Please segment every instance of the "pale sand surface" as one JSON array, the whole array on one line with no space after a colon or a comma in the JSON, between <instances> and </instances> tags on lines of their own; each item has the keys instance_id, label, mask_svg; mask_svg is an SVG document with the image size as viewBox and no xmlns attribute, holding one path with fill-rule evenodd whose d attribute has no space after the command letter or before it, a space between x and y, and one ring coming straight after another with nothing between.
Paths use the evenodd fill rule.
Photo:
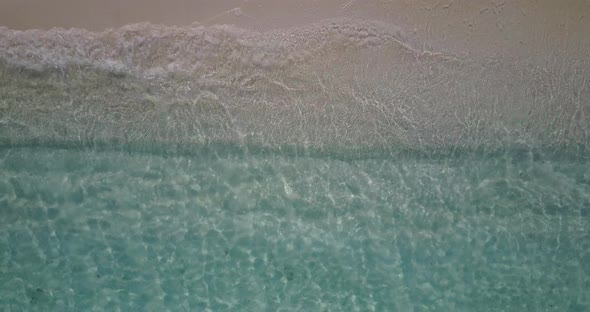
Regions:
<instances>
[{"instance_id":1,"label":"pale sand surface","mask_svg":"<svg viewBox=\"0 0 590 312\"><path fill-rule=\"evenodd\" d=\"M233 24L243 27L265 30L280 27L295 26L334 17L350 16L381 20L398 25L403 29L429 42L440 49L448 49L456 52L488 55L549 56L585 57L590 46L589 23L590 2L581 0L567 0L563 1L545 0L536 1L520 0L511 1L487 0L460 1L456 0L422 0L418 1L400 0L322 0L279 1L269 0L200 0L196 1L182 0L161 1L149 0L106 1L92 0L85 1L65 0L48 1L36 0L5 0L0 2L0 25L16 29L71 27L99 30L140 22L162 23L172 25L185 25L197 22L207 24Z\"/></svg>"}]
</instances>

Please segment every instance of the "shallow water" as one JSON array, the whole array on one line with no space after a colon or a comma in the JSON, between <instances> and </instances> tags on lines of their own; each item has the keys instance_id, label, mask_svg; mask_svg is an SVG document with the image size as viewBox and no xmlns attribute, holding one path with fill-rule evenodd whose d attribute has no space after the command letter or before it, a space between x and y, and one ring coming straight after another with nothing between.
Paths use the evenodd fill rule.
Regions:
<instances>
[{"instance_id":1,"label":"shallow water","mask_svg":"<svg viewBox=\"0 0 590 312\"><path fill-rule=\"evenodd\" d=\"M246 153L221 155L202 150L189 155L170 157L157 154L30 147L0 149L0 305L11 311L104 311L207 311L528 311L587 311L590 307L590 169L587 160L518 152L489 155L468 153L436 158L405 156L341 160L333 158Z\"/></svg>"},{"instance_id":2,"label":"shallow water","mask_svg":"<svg viewBox=\"0 0 590 312\"><path fill-rule=\"evenodd\" d=\"M424 39L391 20L370 20L352 14L289 27L260 30L224 25L163 26L143 23L95 32L77 28L17 31L0 27L0 310L14 311L583 311L590 311L590 164L590 62L566 51L548 55L502 53L502 47L482 54L446 48ZM548 32L543 31L543 51L550 46ZM523 50L536 50L520 41Z\"/></svg>"}]
</instances>

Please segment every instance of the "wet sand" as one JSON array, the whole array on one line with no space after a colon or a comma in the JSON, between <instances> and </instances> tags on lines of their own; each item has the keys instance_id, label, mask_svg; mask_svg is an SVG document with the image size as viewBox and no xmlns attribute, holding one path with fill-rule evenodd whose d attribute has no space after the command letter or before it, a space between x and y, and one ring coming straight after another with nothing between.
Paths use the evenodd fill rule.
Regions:
<instances>
[{"instance_id":1,"label":"wet sand","mask_svg":"<svg viewBox=\"0 0 590 312\"><path fill-rule=\"evenodd\" d=\"M399 0L335 0L317 1L313 0L293 1L253 0L201 0L197 1L173 0L164 3L153 0L102 1L92 0L82 2L73 0L57 0L50 3L39 0L5 0L0 3L0 26L17 29L64 27L86 28L92 30L101 30L111 27L119 27L130 23L147 22L181 26L197 22L204 24L234 24L241 27L265 30L280 27L289 27L341 16L381 20L395 24L429 43L437 49L463 53L480 54L486 56L511 56L537 58L583 58L590 50L590 37L586 34L590 27L590 2L581 0L502 1L478 0L471 1L441 0L403 1Z\"/></svg>"}]
</instances>

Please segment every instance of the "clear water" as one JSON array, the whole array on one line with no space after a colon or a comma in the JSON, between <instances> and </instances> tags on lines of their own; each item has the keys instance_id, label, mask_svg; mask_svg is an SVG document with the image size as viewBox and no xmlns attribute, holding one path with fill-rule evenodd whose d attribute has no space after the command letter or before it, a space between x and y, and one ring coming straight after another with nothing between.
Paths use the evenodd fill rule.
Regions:
<instances>
[{"instance_id":1,"label":"clear water","mask_svg":"<svg viewBox=\"0 0 590 312\"><path fill-rule=\"evenodd\" d=\"M342 16L285 29L256 30L225 25L164 26L144 23L96 32L80 29L63 29L16 31L0 27L0 311L590 311L590 82L590 62L570 57L566 48L554 58L535 56L538 49L515 44L530 52L521 57L492 50L483 55L443 49L390 21L366 20L358 16ZM458 7L438 6L447 13ZM476 32L463 34L471 42ZM544 32L542 51L549 42Z\"/></svg>"},{"instance_id":2,"label":"clear water","mask_svg":"<svg viewBox=\"0 0 590 312\"><path fill-rule=\"evenodd\" d=\"M187 156L166 157L160 154L23 147L0 149L0 305L3 311L410 311L587 311L590 307L590 167L587 161L568 157L548 157L532 152L509 152L489 155L471 153L437 158L403 156L386 158L344 159L264 154L197 152Z\"/></svg>"}]
</instances>

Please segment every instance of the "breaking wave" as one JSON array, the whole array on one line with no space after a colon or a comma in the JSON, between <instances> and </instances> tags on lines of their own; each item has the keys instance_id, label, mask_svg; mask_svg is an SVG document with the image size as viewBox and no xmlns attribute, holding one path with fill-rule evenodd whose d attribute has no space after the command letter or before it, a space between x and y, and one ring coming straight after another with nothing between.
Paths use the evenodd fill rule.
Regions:
<instances>
[{"instance_id":1,"label":"breaking wave","mask_svg":"<svg viewBox=\"0 0 590 312\"><path fill-rule=\"evenodd\" d=\"M492 59L434 52L419 40L408 36L391 24L350 19L337 19L300 27L260 33L231 26L200 26L174 27L146 24L131 25L102 32L92 32L80 29L64 29L17 31L0 28L0 145L52 144L81 146L131 146L146 149L162 146L188 149L192 146L215 145L233 146L242 149L299 150L309 152L343 151L347 153L367 150L389 152L404 149L431 150L494 149L512 146L539 147L572 147L585 150L590 143L589 64L560 59L540 65L521 59L502 56Z\"/></svg>"}]
</instances>

